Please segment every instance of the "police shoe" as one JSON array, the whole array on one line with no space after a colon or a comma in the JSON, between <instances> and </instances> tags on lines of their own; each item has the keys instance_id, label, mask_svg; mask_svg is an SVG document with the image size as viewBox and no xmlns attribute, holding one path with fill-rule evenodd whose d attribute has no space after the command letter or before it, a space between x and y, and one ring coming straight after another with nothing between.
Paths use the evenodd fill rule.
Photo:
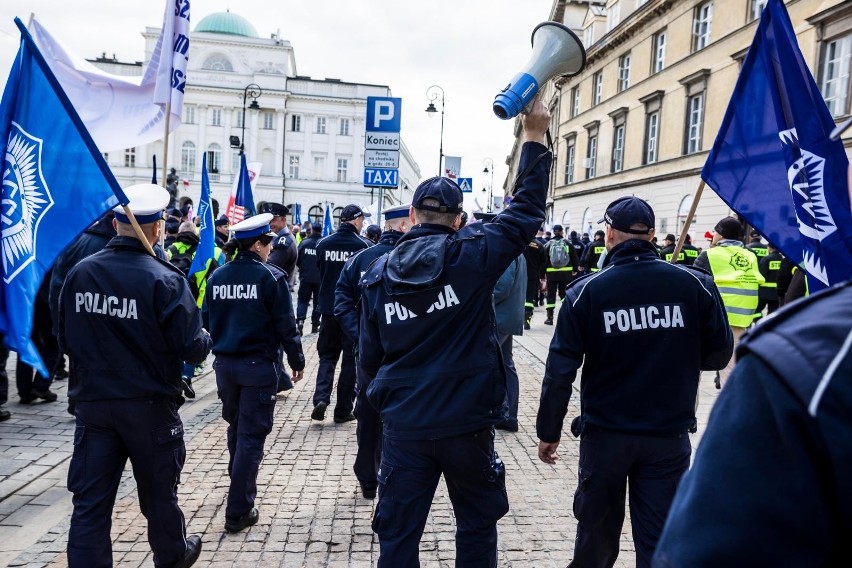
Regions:
<instances>
[{"instance_id":1,"label":"police shoe","mask_svg":"<svg viewBox=\"0 0 852 568\"><path fill-rule=\"evenodd\" d=\"M258 509L253 507L249 512L236 519L230 519L226 518L225 527L225 531L233 533L238 532L257 523L259 516Z\"/></svg>"},{"instance_id":2,"label":"police shoe","mask_svg":"<svg viewBox=\"0 0 852 568\"><path fill-rule=\"evenodd\" d=\"M377 493L377 489L375 486L371 486L363 484L361 484L361 488L362 496L366 499L372 500L376 498Z\"/></svg>"},{"instance_id":3,"label":"police shoe","mask_svg":"<svg viewBox=\"0 0 852 568\"><path fill-rule=\"evenodd\" d=\"M10 412L4 408L0 408L0 422L9 420L11 417L11 412Z\"/></svg>"},{"instance_id":4,"label":"police shoe","mask_svg":"<svg viewBox=\"0 0 852 568\"><path fill-rule=\"evenodd\" d=\"M311 334L319 332L320 326L319 324L313 324L312 322L311 330Z\"/></svg>"},{"instance_id":5,"label":"police shoe","mask_svg":"<svg viewBox=\"0 0 852 568\"><path fill-rule=\"evenodd\" d=\"M31 390L30 394L30 398L34 400L37 399L41 399L47 402L53 402L57 400L58 396L48 388L43 390L37 389Z\"/></svg>"},{"instance_id":6,"label":"police shoe","mask_svg":"<svg viewBox=\"0 0 852 568\"><path fill-rule=\"evenodd\" d=\"M352 414L351 412L346 415L342 416L335 416L334 418L334 422L339 424L349 422L355 420L356 418L353 413Z\"/></svg>"},{"instance_id":7,"label":"police shoe","mask_svg":"<svg viewBox=\"0 0 852 568\"><path fill-rule=\"evenodd\" d=\"M311 415L311 419L319 421L323 421L325 417L325 412L328 404L324 402L319 402L314 408Z\"/></svg>"},{"instance_id":8,"label":"police shoe","mask_svg":"<svg viewBox=\"0 0 852 568\"><path fill-rule=\"evenodd\" d=\"M185 397L189 399L195 399L196 395L195 391L191 384L191 380L187 377L182 377L181 381L182 383L182 390Z\"/></svg>"},{"instance_id":9,"label":"police shoe","mask_svg":"<svg viewBox=\"0 0 852 568\"><path fill-rule=\"evenodd\" d=\"M186 540L186 550L182 559L173 565L173 568L188 568L194 564L198 559L202 548L202 544L200 535L190 535Z\"/></svg>"},{"instance_id":10,"label":"police shoe","mask_svg":"<svg viewBox=\"0 0 852 568\"><path fill-rule=\"evenodd\" d=\"M524 330L530 330L531 328L531 324L530 319L525 319L524 324Z\"/></svg>"},{"instance_id":11,"label":"police shoe","mask_svg":"<svg viewBox=\"0 0 852 568\"><path fill-rule=\"evenodd\" d=\"M546 320L545 318L544 324L547 325L553 325L553 318L552 316L548 316Z\"/></svg>"},{"instance_id":12,"label":"police shoe","mask_svg":"<svg viewBox=\"0 0 852 568\"><path fill-rule=\"evenodd\" d=\"M300 336L304 335L303 334L303 329L304 323L302 322L297 322L297 329Z\"/></svg>"}]
</instances>

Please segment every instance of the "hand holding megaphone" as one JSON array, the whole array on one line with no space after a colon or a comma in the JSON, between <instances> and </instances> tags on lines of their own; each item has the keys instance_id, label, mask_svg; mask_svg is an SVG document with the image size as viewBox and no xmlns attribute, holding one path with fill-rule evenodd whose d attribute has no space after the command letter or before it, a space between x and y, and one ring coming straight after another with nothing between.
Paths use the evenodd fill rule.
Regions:
<instances>
[{"instance_id":1,"label":"hand holding megaphone","mask_svg":"<svg viewBox=\"0 0 852 568\"><path fill-rule=\"evenodd\" d=\"M493 105L494 112L501 119L513 118L523 111L531 102L543 84L557 75L575 75L581 72L586 63L586 53L579 38L567 27L557 22L543 22L534 29L531 40L534 49L530 59L525 66L495 98Z\"/></svg>"},{"instance_id":2,"label":"hand holding megaphone","mask_svg":"<svg viewBox=\"0 0 852 568\"><path fill-rule=\"evenodd\" d=\"M537 94L532 102L528 105L528 109L522 114L521 121L523 129L523 142L529 141L536 142L547 146L545 136L550 124L550 113L540 99Z\"/></svg>"}]
</instances>

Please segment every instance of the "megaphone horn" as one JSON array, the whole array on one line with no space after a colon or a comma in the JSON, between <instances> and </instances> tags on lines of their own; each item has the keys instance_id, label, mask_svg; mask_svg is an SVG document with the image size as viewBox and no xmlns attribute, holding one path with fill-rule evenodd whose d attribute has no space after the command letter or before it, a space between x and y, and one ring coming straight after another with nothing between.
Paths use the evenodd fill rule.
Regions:
<instances>
[{"instance_id":1,"label":"megaphone horn","mask_svg":"<svg viewBox=\"0 0 852 568\"><path fill-rule=\"evenodd\" d=\"M575 33L563 24L556 22L548 21L539 24L533 31L531 40L534 51L525 66L495 98L493 105L494 112L501 120L516 117L533 99L542 85L557 75L575 76L582 71L586 63L586 54L582 43Z\"/></svg>"}]
</instances>

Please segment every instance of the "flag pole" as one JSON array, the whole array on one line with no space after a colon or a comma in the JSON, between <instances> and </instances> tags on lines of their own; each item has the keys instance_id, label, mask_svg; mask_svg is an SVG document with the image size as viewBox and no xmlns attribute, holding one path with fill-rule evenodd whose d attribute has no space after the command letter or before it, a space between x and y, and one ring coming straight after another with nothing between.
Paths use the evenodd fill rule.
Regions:
<instances>
[{"instance_id":1,"label":"flag pole","mask_svg":"<svg viewBox=\"0 0 852 568\"><path fill-rule=\"evenodd\" d=\"M671 258L671 263L676 263L682 248L691 223L695 215L697 208L699 202L706 184L704 180L701 179L694 197L683 228L680 234Z\"/></svg>"},{"instance_id":2,"label":"flag pole","mask_svg":"<svg viewBox=\"0 0 852 568\"><path fill-rule=\"evenodd\" d=\"M124 212L130 221L131 224L137 237L142 243L148 253L155 257L156 256L150 243L144 234L135 216L129 207L129 205L123 205Z\"/></svg>"},{"instance_id":3,"label":"flag pole","mask_svg":"<svg viewBox=\"0 0 852 568\"><path fill-rule=\"evenodd\" d=\"M171 95L166 102L165 113L164 139L163 152L163 162L162 185L164 188L168 190L167 180L168 164L169 129L170 125L171 105ZM160 220L160 238L159 243L161 247L165 249L164 243L165 235L165 219Z\"/></svg>"}]
</instances>

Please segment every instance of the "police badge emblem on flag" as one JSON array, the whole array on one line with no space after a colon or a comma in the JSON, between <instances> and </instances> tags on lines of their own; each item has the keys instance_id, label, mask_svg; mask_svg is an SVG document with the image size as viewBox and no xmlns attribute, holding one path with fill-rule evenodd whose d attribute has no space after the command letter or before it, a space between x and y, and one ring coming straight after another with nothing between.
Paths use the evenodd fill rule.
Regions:
<instances>
[{"instance_id":1,"label":"police badge emblem on flag","mask_svg":"<svg viewBox=\"0 0 852 568\"><path fill-rule=\"evenodd\" d=\"M30 263L35 259L36 242L38 226L44 215L54 202L41 171L41 157L42 141L23 130L20 125L13 121L5 156L2 187L2 212L0 212L0 232L2 239L4 281L8 284Z\"/></svg>"}]
</instances>

